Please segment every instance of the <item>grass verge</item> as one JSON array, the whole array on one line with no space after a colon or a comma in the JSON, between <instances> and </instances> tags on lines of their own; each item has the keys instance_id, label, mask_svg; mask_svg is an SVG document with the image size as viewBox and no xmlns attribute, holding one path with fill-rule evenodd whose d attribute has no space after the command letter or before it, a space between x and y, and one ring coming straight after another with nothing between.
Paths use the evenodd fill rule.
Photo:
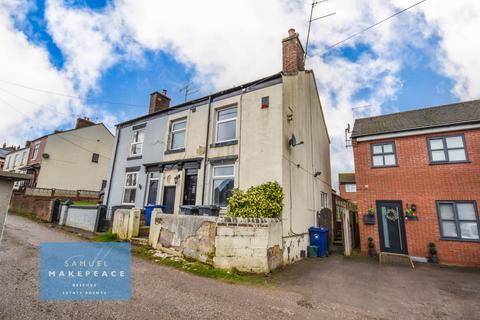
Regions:
<instances>
[{"instance_id":1,"label":"grass verge","mask_svg":"<svg viewBox=\"0 0 480 320\"><path fill-rule=\"evenodd\" d=\"M198 276L220 280L230 283L240 283L261 286L269 286L268 276L264 275L250 274L242 273L235 270L230 271L221 269L216 269L209 265L193 260L187 260L180 258L173 257L171 258L163 258L154 256L155 250L147 247L137 246L132 246L132 253L138 256L149 260L159 264L175 268L182 271L194 274Z\"/></svg>"},{"instance_id":2,"label":"grass verge","mask_svg":"<svg viewBox=\"0 0 480 320\"><path fill-rule=\"evenodd\" d=\"M92 241L101 242L110 242L117 241L118 239L116 234L113 234L111 229L110 228L107 232L100 234L96 236L92 239Z\"/></svg>"}]
</instances>

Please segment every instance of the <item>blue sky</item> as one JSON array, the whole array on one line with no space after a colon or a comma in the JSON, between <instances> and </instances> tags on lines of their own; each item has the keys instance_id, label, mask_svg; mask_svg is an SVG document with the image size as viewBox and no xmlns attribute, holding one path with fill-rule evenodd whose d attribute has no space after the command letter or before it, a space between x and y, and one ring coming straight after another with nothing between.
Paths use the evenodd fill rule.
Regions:
<instances>
[{"instance_id":1,"label":"blue sky","mask_svg":"<svg viewBox=\"0 0 480 320\"><path fill-rule=\"evenodd\" d=\"M227 1L223 0L168 2L140 0L84 1L62 0L28 1L0 0L0 40L5 49L0 52L0 107L6 116L0 119L0 139L13 143L19 143L54 130L71 127L76 116L88 116L113 128L115 123L147 113L150 92L167 88L174 104L184 102L184 93L179 90L187 84L197 91L190 99L272 74L281 70L281 41L290 27L296 27L304 44L311 1L263 0ZM344 148L344 128L360 117L480 98L480 45L475 30L480 29L480 4L473 0L449 3L430 0L325 53L329 46L414 3L409 0L332 0L315 8L314 17L334 12L334 16L315 22L312 26L307 67L314 70L332 142L332 166L335 172L353 169L352 151ZM11 83L78 97L74 99L27 89ZM141 106L125 106L106 103L105 100Z\"/></svg>"}]
</instances>

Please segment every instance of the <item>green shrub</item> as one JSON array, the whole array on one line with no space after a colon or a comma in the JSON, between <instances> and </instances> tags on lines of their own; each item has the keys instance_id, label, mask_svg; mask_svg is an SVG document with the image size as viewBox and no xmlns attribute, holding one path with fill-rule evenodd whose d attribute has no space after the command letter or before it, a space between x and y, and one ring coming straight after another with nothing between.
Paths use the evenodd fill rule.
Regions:
<instances>
[{"instance_id":1,"label":"green shrub","mask_svg":"<svg viewBox=\"0 0 480 320\"><path fill-rule=\"evenodd\" d=\"M258 186L250 187L246 192L239 189L233 190L232 196L229 198L227 215L234 217L257 218L261 217L266 218L271 218L279 216L281 214L283 206L283 200L284 196L282 188L277 182L268 182Z\"/></svg>"}]
</instances>

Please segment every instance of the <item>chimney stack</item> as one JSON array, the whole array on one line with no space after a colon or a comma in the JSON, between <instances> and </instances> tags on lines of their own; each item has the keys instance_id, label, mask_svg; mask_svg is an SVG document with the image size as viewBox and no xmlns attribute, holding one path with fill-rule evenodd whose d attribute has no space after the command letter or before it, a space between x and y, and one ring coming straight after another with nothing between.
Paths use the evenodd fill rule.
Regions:
<instances>
[{"instance_id":1,"label":"chimney stack","mask_svg":"<svg viewBox=\"0 0 480 320\"><path fill-rule=\"evenodd\" d=\"M85 118L77 118L75 129L77 129L87 127L94 125L96 124L90 120L88 117L83 117Z\"/></svg>"},{"instance_id":2,"label":"chimney stack","mask_svg":"<svg viewBox=\"0 0 480 320\"><path fill-rule=\"evenodd\" d=\"M167 95L167 90L163 89L161 93L157 91L154 92L150 94L149 114L168 109L170 105L170 100L171 100Z\"/></svg>"},{"instance_id":3,"label":"chimney stack","mask_svg":"<svg viewBox=\"0 0 480 320\"><path fill-rule=\"evenodd\" d=\"M288 37L282 40L283 54L283 73L287 75L291 75L296 74L300 71L305 71L304 51L303 47L299 39L299 35L296 31L292 28L288 30Z\"/></svg>"}]
</instances>

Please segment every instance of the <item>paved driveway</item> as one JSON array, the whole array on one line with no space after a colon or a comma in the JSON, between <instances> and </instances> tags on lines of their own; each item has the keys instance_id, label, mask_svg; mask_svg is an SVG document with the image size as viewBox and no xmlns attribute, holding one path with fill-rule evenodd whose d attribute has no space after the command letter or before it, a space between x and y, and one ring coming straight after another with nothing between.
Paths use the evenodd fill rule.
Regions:
<instances>
[{"instance_id":1,"label":"paved driveway","mask_svg":"<svg viewBox=\"0 0 480 320\"><path fill-rule=\"evenodd\" d=\"M134 257L132 262L133 274L133 299L129 302L44 302L38 301L38 246L41 241L61 242L82 241L72 235L20 217L9 215L3 241L0 245L0 319L204 319L393 319L478 319L480 314L480 272L439 268L426 266L413 270L402 267L381 267L371 261L359 258L351 259L338 256L325 259L305 260L271 276L273 288L262 288L240 285L233 285L210 279L202 278Z\"/></svg>"},{"instance_id":2,"label":"paved driveway","mask_svg":"<svg viewBox=\"0 0 480 320\"><path fill-rule=\"evenodd\" d=\"M361 319L368 318L379 319L480 319L480 270L460 268L434 266L426 264L416 264L415 270L408 266L390 265L381 265L367 257L354 257L332 256L326 259L310 259L299 262L274 275L273 282L280 287L301 294L304 298L303 304L311 309L333 310L337 316L347 318L352 316Z\"/></svg>"}]
</instances>

